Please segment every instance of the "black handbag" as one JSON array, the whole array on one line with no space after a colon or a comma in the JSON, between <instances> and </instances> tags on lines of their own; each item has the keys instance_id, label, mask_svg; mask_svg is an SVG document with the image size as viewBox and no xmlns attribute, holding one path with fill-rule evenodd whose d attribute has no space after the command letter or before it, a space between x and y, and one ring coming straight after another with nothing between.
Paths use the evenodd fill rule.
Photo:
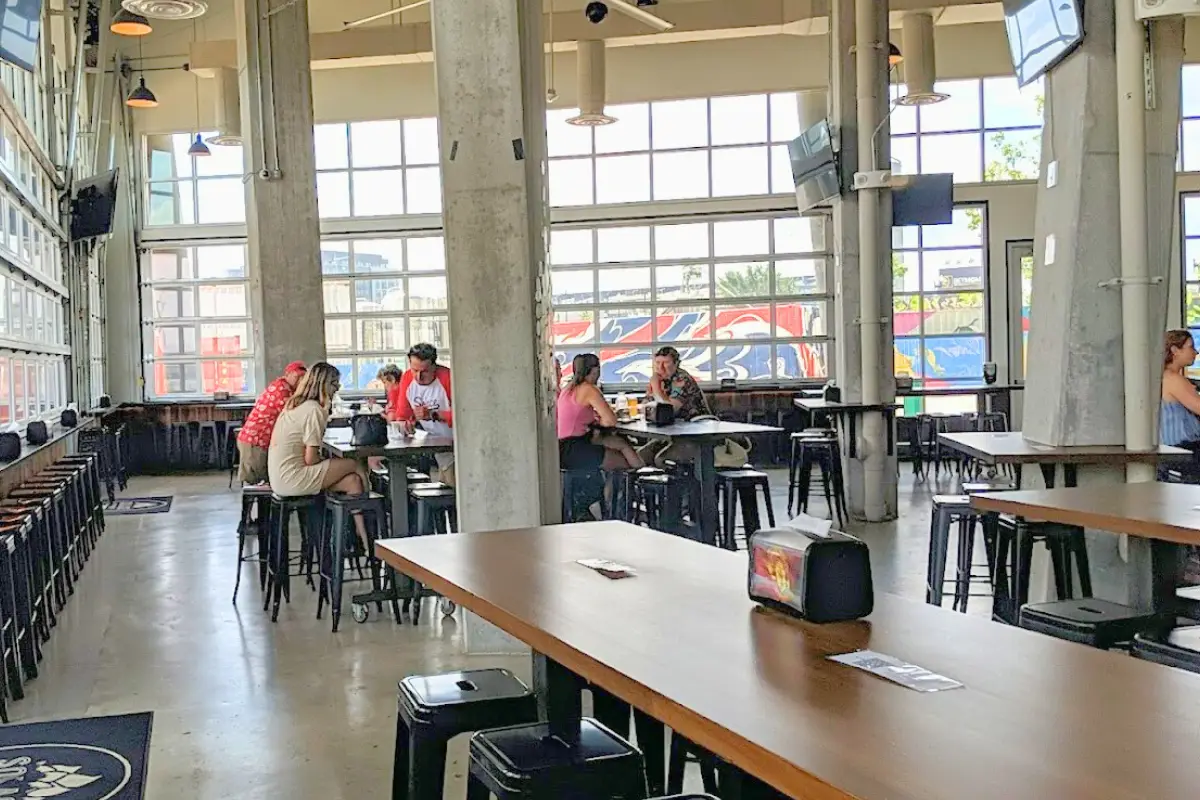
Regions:
<instances>
[{"instance_id":1,"label":"black handbag","mask_svg":"<svg viewBox=\"0 0 1200 800\"><path fill-rule=\"evenodd\" d=\"M78 424L78 415L76 411L72 409L65 409L62 413L60 421L61 426L65 428L75 428Z\"/></svg>"},{"instance_id":2,"label":"black handbag","mask_svg":"<svg viewBox=\"0 0 1200 800\"><path fill-rule=\"evenodd\" d=\"M376 414L359 414L353 416L350 421L350 425L352 432L351 442L353 446L386 446L388 442L388 434L387 423L383 416Z\"/></svg>"},{"instance_id":3,"label":"black handbag","mask_svg":"<svg viewBox=\"0 0 1200 800\"><path fill-rule=\"evenodd\" d=\"M17 433L13 432L8 432L4 433L0 433L0 462L10 462L15 460L21 455L22 447L21 439Z\"/></svg>"},{"instance_id":4,"label":"black handbag","mask_svg":"<svg viewBox=\"0 0 1200 800\"><path fill-rule=\"evenodd\" d=\"M27 424L26 433L26 437L29 444L34 445L42 445L49 441L49 434L48 427L44 421L33 421Z\"/></svg>"}]
</instances>

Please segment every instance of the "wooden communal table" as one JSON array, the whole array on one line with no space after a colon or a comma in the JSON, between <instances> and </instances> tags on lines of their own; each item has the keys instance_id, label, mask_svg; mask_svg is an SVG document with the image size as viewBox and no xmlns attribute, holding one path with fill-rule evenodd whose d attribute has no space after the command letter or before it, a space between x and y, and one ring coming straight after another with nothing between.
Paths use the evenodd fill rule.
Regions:
<instances>
[{"instance_id":1,"label":"wooden communal table","mask_svg":"<svg viewBox=\"0 0 1200 800\"><path fill-rule=\"evenodd\" d=\"M984 493L971 496L972 505L986 512L1011 514L1023 520L1046 522L1090 528L1147 539L1151 541L1153 602L1155 610L1169 612L1178 610L1176 599L1181 562L1180 546L1200 546L1200 485L1147 482L1042 490Z\"/></svg>"},{"instance_id":2,"label":"wooden communal table","mask_svg":"<svg viewBox=\"0 0 1200 800\"><path fill-rule=\"evenodd\" d=\"M814 415L826 415L832 417L836 425L842 432L846 440L845 456L851 459L857 458L857 422L859 417L871 413L878 413L883 416L886 438L886 452L889 456L893 454L895 446L895 415L901 405L894 403L862 404L864 403L831 401L802 395L794 399L794 405Z\"/></svg>"},{"instance_id":3,"label":"wooden communal table","mask_svg":"<svg viewBox=\"0 0 1200 800\"><path fill-rule=\"evenodd\" d=\"M1060 447L1036 444L1025 439L1020 432L968 432L964 433L942 433L937 436L941 444L989 466L1012 465L1018 468L1025 465L1036 465L1041 469L1046 487L1055 487L1057 465L1063 465L1064 486L1071 487L1077 486L1077 468L1081 465L1122 465L1130 463L1156 464L1190 460L1193 456L1189 450L1161 445L1152 451L1131 451L1120 445L1080 446Z\"/></svg>"},{"instance_id":4,"label":"wooden communal table","mask_svg":"<svg viewBox=\"0 0 1200 800\"><path fill-rule=\"evenodd\" d=\"M700 488L699 503L700 507L698 531L686 524L680 532L709 544L715 544L718 528L716 473L714 448L728 439L783 432L781 428L716 420L678 421L670 425L658 426L641 421L619 422L614 429L619 433L640 440L669 440L691 454Z\"/></svg>"},{"instance_id":5,"label":"wooden communal table","mask_svg":"<svg viewBox=\"0 0 1200 800\"><path fill-rule=\"evenodd\" d=\"M536 653L534 675L542 712L564 735L579 714L580 681L590 681L665 723L674 730L790 797L808 800L1161 800L1200 797L1200 704L1189 701L1200 693L1200 676L894 597L877 595L875 612L866 621L829 625L810 624L758 609L746 597L746 557L616 521L378 542L381 559L530 645ZM960 689L925 695L825 659L858 649L878 650L966 684ZM637 568L637 576L613 581L573 562L582 558L608 558Z\"/></svg>"}]
</instances>

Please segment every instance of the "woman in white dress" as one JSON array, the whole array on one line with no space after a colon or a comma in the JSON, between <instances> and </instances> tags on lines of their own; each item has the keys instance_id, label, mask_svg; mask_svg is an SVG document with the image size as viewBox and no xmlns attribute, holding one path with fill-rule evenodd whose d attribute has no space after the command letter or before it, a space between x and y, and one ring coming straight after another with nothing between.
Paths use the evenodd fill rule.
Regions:
<instances>
[{"instance_id":1,"label":"woman in white dress","mask_svg":"<svg viewBox=\"0 0 1200 800\"><path fill-rule=\"evenodd\" d=\"M341 458L322 459L322 445L334 395L341 388L339 371L328 362L318 362L304 375L277 420L268 451L268 470L270 486L275 493L285 497L315 495L324 490L340 491L349 494L360 494L365 490L357 461Z\"/></svg>"}]
</instances>

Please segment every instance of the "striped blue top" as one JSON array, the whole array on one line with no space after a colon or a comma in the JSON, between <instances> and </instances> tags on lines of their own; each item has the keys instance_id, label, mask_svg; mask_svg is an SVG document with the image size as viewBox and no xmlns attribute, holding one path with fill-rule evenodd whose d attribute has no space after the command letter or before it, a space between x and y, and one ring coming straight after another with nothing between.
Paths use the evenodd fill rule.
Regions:
<instances>
[{"instance_id":1,"label":"striped blue top","mask_svg":"<svg viewBox=\"0 0 1200 800\"><path fill-rule=\"evenodd\" d=\"M1200 442L1200 418L1181 404L1174 401L1164 401L1161 406L1160 415L1159 437L1161 445L1178 446L1184 443L1195 443Z\"/></svg>"}]
</instances>

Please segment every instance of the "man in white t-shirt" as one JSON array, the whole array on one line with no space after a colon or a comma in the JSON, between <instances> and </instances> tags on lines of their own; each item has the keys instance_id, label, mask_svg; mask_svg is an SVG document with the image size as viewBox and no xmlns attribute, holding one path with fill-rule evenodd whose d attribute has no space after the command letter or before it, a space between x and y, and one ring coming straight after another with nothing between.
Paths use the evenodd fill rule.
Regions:
<instances>
[{"instance_id":1,"label":"man in white t-shirt","mask_svg":"<svg viewBox=\"0 0 1200 800\"><path fill-rule=\"evenodd\" d=\"M390 396L391 403L387 411L389 419L419 427L432 436L453 437L453 413L451 405L451 374L449 368L437 363L437 350L432 344L419 343L408 352L409 368L404 374L395 393ZM454 486L453 453L438 453L436 457L439 472L438 480Z\"/></svg>"}]
</instances>

